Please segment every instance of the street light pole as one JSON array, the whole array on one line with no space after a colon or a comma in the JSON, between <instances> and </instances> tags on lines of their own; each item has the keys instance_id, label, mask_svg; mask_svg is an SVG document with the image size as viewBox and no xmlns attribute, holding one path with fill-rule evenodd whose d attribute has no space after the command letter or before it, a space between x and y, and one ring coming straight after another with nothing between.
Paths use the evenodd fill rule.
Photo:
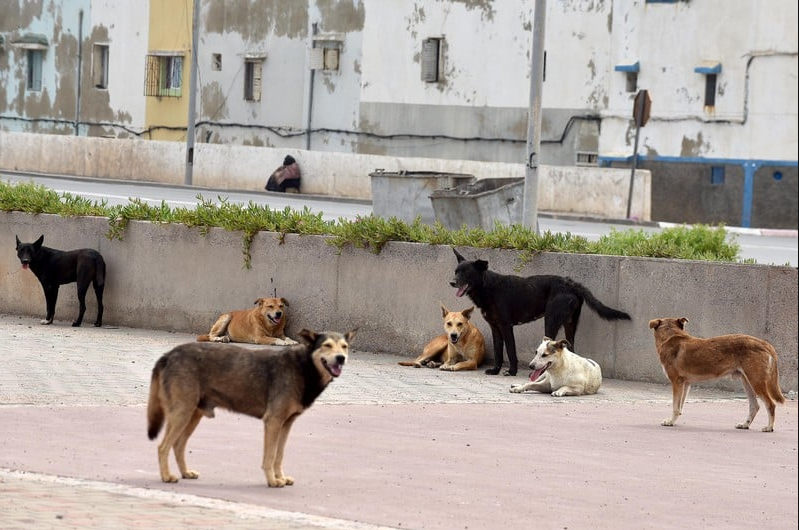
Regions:
<instances>
[{"instance_id":1,"label":"street light pole","mask_svg":"<svg viewBox=\"0 0 799 530\"><path fill-rule=\"evenodd\" d=\"M194 154L195 130L195 117L198 51L199 0L194 0L193 5L192 28L192 46L190 52L191 59L190 68L189 99L189 104L187 124L187 134L186 163L184 185L192 185Z\"/></svg>"},{"instance_id":2,"label":"street light pole","mask_svg":"<svg viewBox=\"0 0 799 530\"><path fill-rule=\"evenodd\" d=\"M538 193L538 170L540 149L541 127L541 97L543 81L546 5L546 0L535 0L533 32L532 39L532 57L530 78L530 98L528 118L527 147L527 158L526 165L522 220L524 226L531 227L538 233L537 211Z\"/></svg>"}]
</instances>

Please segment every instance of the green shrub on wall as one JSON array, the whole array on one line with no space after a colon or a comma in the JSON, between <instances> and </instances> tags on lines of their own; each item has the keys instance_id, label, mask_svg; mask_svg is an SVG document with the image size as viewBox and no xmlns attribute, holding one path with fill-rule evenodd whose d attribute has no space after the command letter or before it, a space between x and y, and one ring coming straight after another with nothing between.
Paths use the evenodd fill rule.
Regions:
<instances>
[{"instance_id":1,"label":"green shrub on wall","mask_svg":"<svg viewBox=\"0 0 799 530\"><path fill-rule=\"evenodd\" d=\"M702 225L667 228L654 234L640 229L615 230L595 241L568 233L536 232L524 226L497 224L492 231L465 227L451 232L438 223L432 226L418 220L409 224L394 218L371 216L348 220L326 221L306 208L300 211L290 209L276 210L260 205L231 203L221 197L217 202L197 196L197 204L192 208L171 208L164 202L155 207L133 197L126 205L113 206L65 193L59 193L38 184L0 182L0 210L53 214L65 216L100 216L109 218L108 238L123 240L128 221L147 221L155 223L178 223L197 228L204 234L211 227L242 232L245 266L250 267L250 245L255 234L261 231L276 232L281 239L287 234L309 234L330 236L329 243L340 249L348 245L369 250L377 255L389 241L410 242L480 248L498 248L520 250L523 261L540 252L553 252L732 262L739 262L740 247L721 225L717 227Z\"/></svg>"}]
</instances>

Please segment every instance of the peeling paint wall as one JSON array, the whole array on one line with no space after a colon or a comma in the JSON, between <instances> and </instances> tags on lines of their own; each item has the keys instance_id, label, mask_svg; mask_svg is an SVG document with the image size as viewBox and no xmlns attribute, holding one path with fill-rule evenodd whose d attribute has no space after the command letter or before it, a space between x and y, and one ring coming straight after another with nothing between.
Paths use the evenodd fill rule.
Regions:
<instances>
[{"instance_id":1,"label":"peeling paint wall","mask_svg":"<svg viewBox=\"0 0 799 530\"><path fill-rule=\"evenodd\" d=\"M228 0L201 0L198 51L197 142L412 157L518 163L525 160L534 4L529 0ZM617 65L640 64L637 88L650 90L653 113L639 140L639 153L661 157L797 160L797 76L797 5L789 0L772 0L768 5L744 0L662 3L619 0L562 0L547 3L545 80L542 94L541 163L574 166L577 153L630 156L636 134L631 119L634 91L628 91L625 72L614 71ZM5 44L0 49L0 128L12 131L184 140L187 116L193 0L5 0L0 25ZM185 49L182 98L144 97L143 88L147 51ZM51 43L45 55L42 92L31 93L25 89L26 55L9 42L24 32L43 33ZM439 81L421 80L422 42L428 38L443 39ZM92 52L96 43L110 46L109 87L100 90L92 84ZM262 58L261 98L252 102L244 99L245 61ZM704 105L705 77L693 69L707 60L721 63L715 106ZM332 43L340 50L337 70L311 70L312 49ZM78 98L82 125L75 130Z\"/></svg>"}]
</instances>

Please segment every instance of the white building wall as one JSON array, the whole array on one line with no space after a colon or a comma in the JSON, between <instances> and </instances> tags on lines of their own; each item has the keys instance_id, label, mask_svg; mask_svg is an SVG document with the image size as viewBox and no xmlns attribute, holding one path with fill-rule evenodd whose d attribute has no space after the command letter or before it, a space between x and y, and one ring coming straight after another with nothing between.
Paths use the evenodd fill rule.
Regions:
<instances>
[{"instance_id":1,"label":"white building wall","mask_svg":"<svg viewBox=\"0 0 799 530\"><path fill-rule=\"evenodd\" d=\"M797 160L797 5L791 1L750 2L743 0L717 0L711 1L667 4L618 1L614 3L612 56L614 64L640 63L639 88L648 90L653 101L650 121L641 131L639 152L664 157ZM602 154L631 154L635 134L630 122L633 93L624 92L625 73L613 72L614 80L611 101L603 122L599 148ZM705 75L693 71L704 61L718 61L722 65L719 73L715 108L704 107Z\"/></svg>"},{"instance_id":2,"label":"white building wall","mask_svg":"<svg viewBox=\"0 0 799 530\"><path fill-rule=\"evenodd\" d=\"M109 56L108 95L110 107L115 115L128 115L133 129L142 130L145 126L145 113L146 99L143 95L144 87L145 58L148 51L149 0L138 0L134 2L114 0L92 0L90 10L84 15L89 19L85 21L86 31L91 32L94 27L101 26L108 32ZM91 46L84 50L84 58L91 63L93 51Z\"/></svg>"}]
</instances>

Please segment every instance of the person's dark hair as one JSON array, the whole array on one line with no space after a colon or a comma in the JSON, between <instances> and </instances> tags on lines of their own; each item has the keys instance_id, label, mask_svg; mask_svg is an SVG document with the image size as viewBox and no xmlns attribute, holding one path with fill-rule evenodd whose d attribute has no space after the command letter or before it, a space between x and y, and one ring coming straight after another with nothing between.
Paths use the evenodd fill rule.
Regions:
<instances>
[{"instance_id":1,"label":"person's dark hair","mask_svg":"<svg viewBox=\"0 0 799 530\"><path fill-rule=\"evenodd\" d=\"M286 155L286 156L283 161L283 165L286 166L296 163L296 160L290 155Z\"/></svg>"}]
</instances>

